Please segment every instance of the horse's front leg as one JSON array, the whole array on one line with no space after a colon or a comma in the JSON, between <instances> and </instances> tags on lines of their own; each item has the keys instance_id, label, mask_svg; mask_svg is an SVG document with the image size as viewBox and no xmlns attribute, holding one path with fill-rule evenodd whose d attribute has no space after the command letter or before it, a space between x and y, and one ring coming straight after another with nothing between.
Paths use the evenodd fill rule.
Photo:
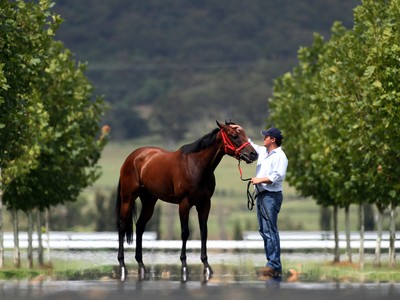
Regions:
<instances>
[{"instance_id":1,"label":"horse's front leg","mask_svg":"<svg viewBox=\"0 0 400 300\"><path fill-rule=\"evenodd\" d=\"M189 272L187 266L186 246L189 235L189 218L190 206L189 206L187 201L184 201L180 203L179 207L179 211L181 227L181 233L182 245L181 254L180 258L182 266L181 269L181 276L182 282L186 282L187 281Z\"/></svg>"},{"instance_id":2,"label":"horse's front leg","mask_svg":"<svg viewBox=\"0 0 400 300\"><path fill-rule=\"evenodd\" d=\"M202 260L204 266L203 275L205 281L207 281L212 277L213 271L208 262L207 251L207 239L208 233L207 224L210 208L210 199L203 204L203 205L195 207L197 208L198 214L199 223L201 238L201 262Z\"/></svg>"}]
</instances>

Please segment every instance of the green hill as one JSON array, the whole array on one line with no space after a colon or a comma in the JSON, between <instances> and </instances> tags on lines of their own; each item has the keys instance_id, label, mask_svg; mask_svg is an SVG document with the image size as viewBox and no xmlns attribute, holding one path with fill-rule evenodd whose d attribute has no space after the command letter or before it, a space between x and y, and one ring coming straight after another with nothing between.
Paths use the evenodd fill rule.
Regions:
<instances>
[{"instance_id":1,"label":"green hill","mask_svg":"<svg viewBox=\"0 0 400 300\"><path fill-rule=\"evenodd\" d=\"M309 45L313 37L313 32L318 32L328 38L332 23L338 19L348 27L352 26L352 9L361 2L357 0L253 0L249 1L235 0L200 0L196 1L178 0L152 0L148 1L116 0L111 1L85 0L58 0L54 9L65 20L58 32L58 36L75 54L78 61L88 61L88 77L92 80L100 94L104 94L111 108L104 120L112 126L112 139L123 139L162 131L165 137L176 142L196 131L190 125L195 121L197 126L215 126L214 120L232 119L248 127L257 128L264 126L268 113L267 100L271 93L273 79L291 69L296 62L296 54L299 47Z\"/></svg>"}]
</instances>

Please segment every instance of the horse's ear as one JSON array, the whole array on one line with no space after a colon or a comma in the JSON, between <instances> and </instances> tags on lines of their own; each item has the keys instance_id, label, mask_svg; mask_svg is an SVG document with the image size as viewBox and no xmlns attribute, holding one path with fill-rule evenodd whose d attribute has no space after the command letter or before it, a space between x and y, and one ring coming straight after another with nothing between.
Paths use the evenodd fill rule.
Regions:
<instances>
[{"instance_id":1,"label":"horse's ear","mask_svg":"<svg viewBox=\"0 0 400 300\"><path fill-rule=\"evenodd\" d=\"M231 120L233 119L229 119L229 121L225 120L225 125L236 125L236 123Z\"/></svg>"},{"instance_id":2,"label":"horse's ear","mask_svg":"<svg viewBox=\"0 0 400 300\"><path fill-rule=\"evenodd\" d=\"M216 122L219 128L222 128L222 126L216 119Z\"/></svg>"}]
</instances>

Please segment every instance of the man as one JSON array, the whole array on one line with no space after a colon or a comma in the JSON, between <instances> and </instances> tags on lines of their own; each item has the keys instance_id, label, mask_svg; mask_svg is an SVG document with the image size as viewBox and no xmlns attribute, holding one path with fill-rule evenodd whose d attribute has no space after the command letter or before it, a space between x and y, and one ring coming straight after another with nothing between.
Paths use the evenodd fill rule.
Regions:
<instances>
[{"instance_id":1,"label":"man","mask_svg":"<svg viewBox=\"0 0 400 300\"><path fill-rule=\"evenodd\" d=\"M250 143L258 153L258 158L256 170L256 175L251 180L257 191L257 215L259 226L259 231L264 241L264 245L267 262L266 266L262 271L262 275L272 277L280 277L282 272L282 266L280 256L280 239L277 224L278 214L280 210L283 198L282 193L282 184L285 177L288 164L288 160L281 146L283 138L281 131L276 128L272 127L267 130L260 131L264 136L263 146L256 145L249 139ZM237 130L242 130L242 128L236 125L231 125Z\"/></svg>"}]
</instances>

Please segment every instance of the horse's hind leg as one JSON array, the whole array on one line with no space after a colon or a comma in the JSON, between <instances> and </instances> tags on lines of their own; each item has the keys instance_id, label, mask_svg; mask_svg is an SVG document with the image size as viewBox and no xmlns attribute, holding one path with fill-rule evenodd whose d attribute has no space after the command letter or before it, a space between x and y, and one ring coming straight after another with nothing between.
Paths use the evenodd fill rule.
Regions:
<instances>
[{"instance_id":1,"label":"horse's hind leg","mask_svg":"<svg viewBox=\"0 0 400 300\"><path fill-rule=\"evenodd\" d=\"M180 259L182 264L181 271L181 276L182 282L186 282L188 277L187 259L186 252L186 245L189 235L189 217L190 207L187 201L182 201L179 206L179 211L181 227L181 232L182 246Z\"/></svg>"},{"instance_id":2,"label":"horse's hind leg","mask_svg":"<svg viewBox=\"0 0 400 300\"><path fill-rule=\"evenodd\" d=\"M153 214L155 205L158 199L145 192L143 192L140 197L142 204L142 209L138 220L136 224L136 251L135 258L138 263L138 275L140 280L143 280L145 278L146 270L145 266L143 262L142 245L142 240L143 234L145 230L146 225L151 218Z\"/></svg>"},{"instance_id":3,"label":"horse's hind leg","mask_svg":"<svg viewBox=\"0 0 400 300\"><path fill-rule=\"evenodd\" d=\"M116 220L118 231L119 242L118 259L120 267L120 278L123 282L126 277L127 271L124 259L124 242L125 236L128 243L132 243L133 239L133 216L135 209L135 201L137 197L134 193L135 187L131 184L126 184L131 181L121 180L118 186L117 197L116 216Z\"/></svg>"},{"instance_id":4,"label":"horse's hind leg","mask_svg":"<svg viewBox=\"0 0 400 300\"><path fill-rule=\"evenodd\" d=\"M119 242L118 259L120 267L120 277L121 281L125 281L127 273L127 270L125 265L124 256L124 237L125 233L123 230L119 230L118 234L119 238Z\"/></svg>"},{"instance_id":5,"label":"horse's hind leg","mask_svg":"<svg viewBox=\"0 0 400 300\"><path fill-rule=\"evenodd\" d=\"M118 234L119 242L118 259L120 267L120 277L123 282L126 278L127 270L124 259L124 245L125 235L127 238L127 242L131 244L133 236L132 234L133 228L132 215L132 211L134 208L134 201L136 200L129 197L129 200L122 202L119 209L119 217L117 220Z\"/></svg>"}]
</instances>

